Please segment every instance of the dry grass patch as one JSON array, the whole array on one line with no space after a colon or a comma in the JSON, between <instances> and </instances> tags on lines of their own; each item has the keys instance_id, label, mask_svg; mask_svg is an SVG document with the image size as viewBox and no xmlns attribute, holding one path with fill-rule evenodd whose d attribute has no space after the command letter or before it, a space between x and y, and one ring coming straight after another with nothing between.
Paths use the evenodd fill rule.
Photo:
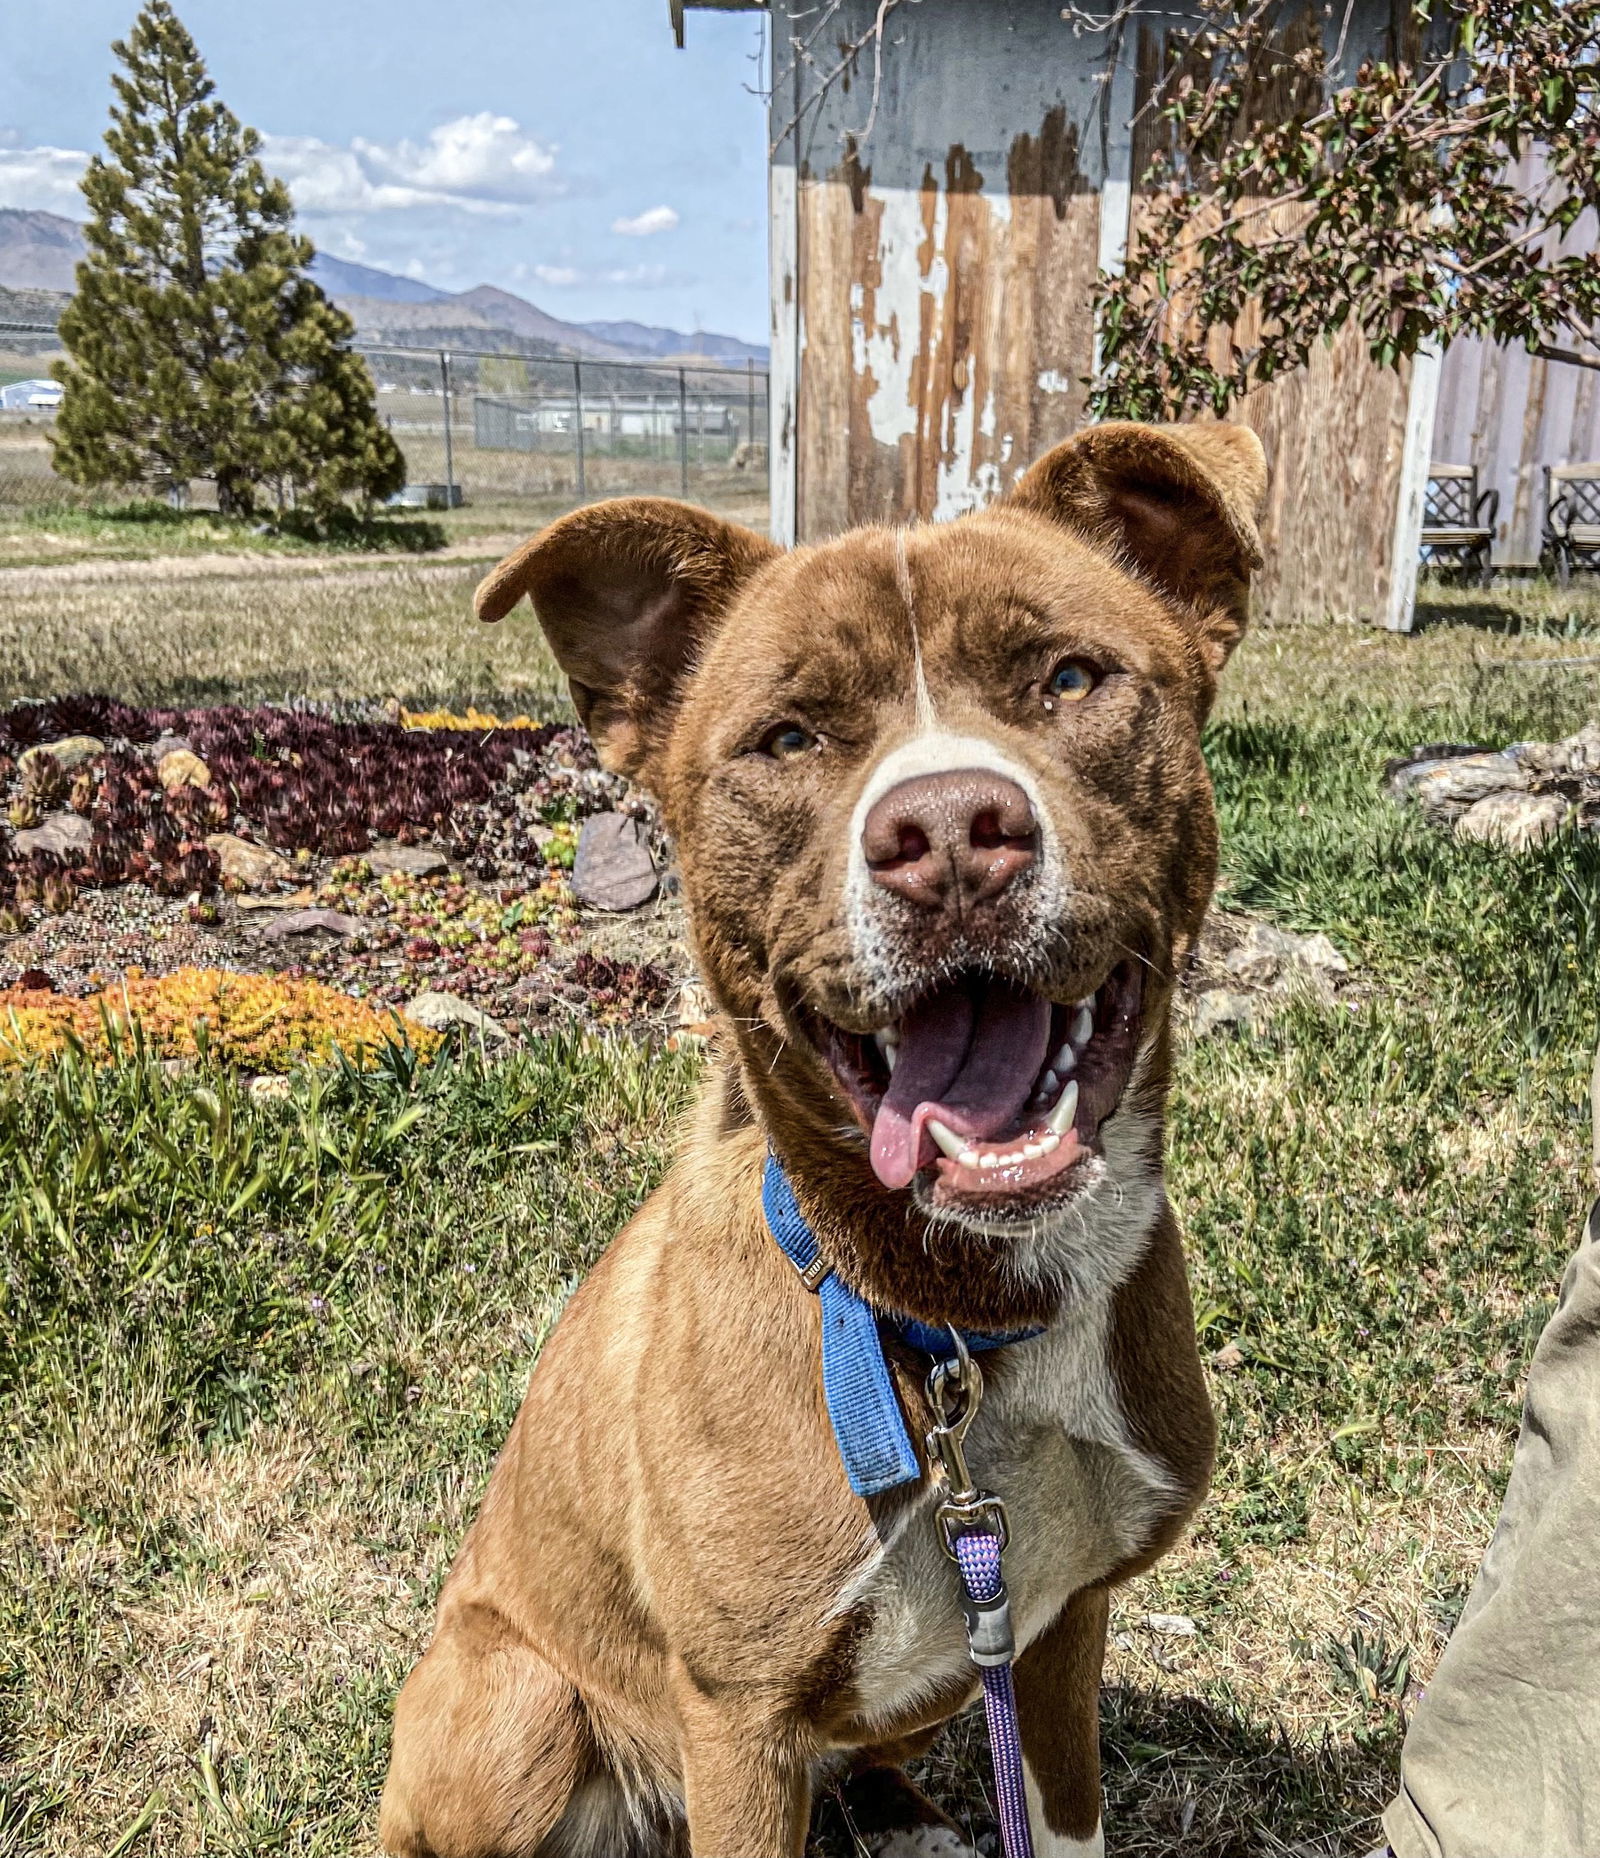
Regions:
<instances>
[{"instance_id":1,"label":"dry grass patch","mask_svg":"<svg viewBox=\"0 0 1600 1858\"><path fill-rule=\"evenodd\" d=\"M418 706L468 704L567 715L565 691L531 613L493 628L472 618L471 599L481 563L409 563L306 572L298 563L274 573L255 563L250 570L64 587L41 575L33 586L10 587L0 605L0 701L85 690L111 691L124 701L181 705L223 701L401 699Z\"/></svg>"}]
</instances>

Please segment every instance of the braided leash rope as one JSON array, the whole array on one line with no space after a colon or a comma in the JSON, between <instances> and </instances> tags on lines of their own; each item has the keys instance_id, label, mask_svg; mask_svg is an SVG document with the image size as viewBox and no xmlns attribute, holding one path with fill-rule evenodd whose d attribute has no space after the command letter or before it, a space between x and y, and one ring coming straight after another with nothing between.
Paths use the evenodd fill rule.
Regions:
<instances>
[{"instance_id":1,"label":"braided leash rope","mask_svg":"<svg viewBox=\"0 0 1600 1858\"><path fill-rule=\"evenodd\" d=\"M1001 1661L980 1664L987 1729L991 1749L999 1824L1005 1858L1035 1858L1027 1807L1022 1753L1010 1654ZM975 1663L979 1655L978 1636L972 1625L973 1612L981 1617L1005 1606L1006 1593L1002 1576L1000 1536L979 1528L956 1535L951 1544L967 1600Z\"/></svg>"},{"instance_id":2,"label":"braided leash rope","mask_svg":"<svg viewBox=\"0 0 1600 1858\"><path fill-rule=\"evenodd\" d=\"M958 1331L951 1329L955 1358L937 1362L928 1376L926 1394L937 1424L926 1434L927 1456L945 1493L933 1516L942 1545L958 1570L971 1659L981 1674L1004 1858L1033 1858L1012 1666L1016 1650L1001 1562L1009 1531L1004 1502L976 1485L966 1458L964 1440L983 1399L984 1378Z\"/></svg>"}]
</instances>

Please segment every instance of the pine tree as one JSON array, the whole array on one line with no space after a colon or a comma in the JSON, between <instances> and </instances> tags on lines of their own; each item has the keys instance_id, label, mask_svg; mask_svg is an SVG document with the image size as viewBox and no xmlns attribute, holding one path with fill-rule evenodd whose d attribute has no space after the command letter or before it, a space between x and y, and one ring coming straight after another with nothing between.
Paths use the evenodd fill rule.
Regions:
<instances>
[{"instance_id":1,"label":"pine tree","mask_svg":"<svg viewBox=\"0 0 1600 1858\"><path fill-rule=\"evenodd\" d=\"M371 375L349 346L354 326L306 274L314 247L294 231L291 197L258 160L260 139L217 100L196 46L166 0L147 0L127 40L111 47L121 64L104 154L91 160L82 186L91 214L74 299L61 318L60 334L71 358L55 438L55 469L86 487L211 478L222 511L243 516L260 507L264 494L325 513L349 495L368 502L400 487L405 462L376 413Z\"/></svg>"}]
</instances>

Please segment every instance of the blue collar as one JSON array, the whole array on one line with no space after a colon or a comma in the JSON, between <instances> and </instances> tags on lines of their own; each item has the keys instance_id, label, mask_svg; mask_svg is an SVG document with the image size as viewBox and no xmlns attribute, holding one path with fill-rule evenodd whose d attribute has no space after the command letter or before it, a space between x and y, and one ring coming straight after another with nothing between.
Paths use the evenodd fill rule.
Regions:
<instances>
[{"instance_id":1,"label":"blue collar","mask_svg":"<svg viewBox=\"0 0 1600 1858\"><path fill-rule=\"evenodd\" d=\"M863 1297L843 1283L827 1264L797 1202L791 1184L776 1157L768 1155L763 1182L763 1209L773 1238L798 1271L805 1286L819 1295L822 1312L822 1370L825 1401L852 1492L865 1498L920 1478L922 1470L906 1426L883 1352L883 1328L914 1349L940 1360L955 1352L947 1330L876 1312ZM976 1353L1029 1339L1043 1332L1034 1328L1002 1333L961 1332L969 1349Z\"/></svg>"}]
</instances>

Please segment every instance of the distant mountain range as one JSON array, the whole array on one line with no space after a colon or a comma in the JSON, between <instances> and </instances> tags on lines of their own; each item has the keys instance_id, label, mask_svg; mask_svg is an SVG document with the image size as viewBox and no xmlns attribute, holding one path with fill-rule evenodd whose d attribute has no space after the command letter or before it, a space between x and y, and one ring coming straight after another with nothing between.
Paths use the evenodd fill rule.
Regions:
<instances>
[{"instance_id":1,"label":"distant mountain range","mask_svg":"<svg viewBox=\"0 0 1600 1858\"><path fill-rule=\"evenodd\" d=\"M459 293L444 292L419 280L318 252L310 270L317 282L349 312L363 336L467 341L471 335L510 334L536 349L608 360L701 358L738 363L767 361L767 347L704 331L690 333L628 321L573 323L557 318L517 295L487 284ZM75 267L84 250L81 226L72 220L47 212L0 208L0 291L71 294Z\"/></svg>"}]
</instances>

